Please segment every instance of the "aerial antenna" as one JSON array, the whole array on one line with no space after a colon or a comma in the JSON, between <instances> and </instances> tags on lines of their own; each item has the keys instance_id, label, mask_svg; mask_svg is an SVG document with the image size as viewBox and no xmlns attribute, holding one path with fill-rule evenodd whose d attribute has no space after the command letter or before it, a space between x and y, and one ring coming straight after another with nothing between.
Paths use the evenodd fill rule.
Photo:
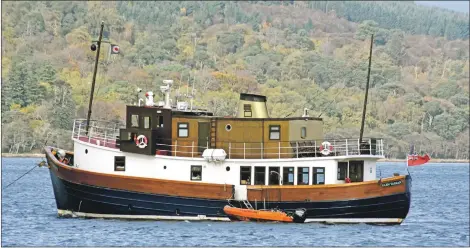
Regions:
<instances>
[{"instance_id":1,"label":"aerial antenna","mask_svg":"<svg viewBox=\"0 0 470 248\"><path fill-rule=\"evenodd\" d=\"M371 65L372 51L373 43L373 39L374 35L372 33L371 37L370 48L369 62L367 79L365 95L364 102L362 118L361 125L360 133L359 144L363 143L362 142L364 127L365 118L366 112L367 101L369 85L370 77Z\"/></svg>"}]
</instances>

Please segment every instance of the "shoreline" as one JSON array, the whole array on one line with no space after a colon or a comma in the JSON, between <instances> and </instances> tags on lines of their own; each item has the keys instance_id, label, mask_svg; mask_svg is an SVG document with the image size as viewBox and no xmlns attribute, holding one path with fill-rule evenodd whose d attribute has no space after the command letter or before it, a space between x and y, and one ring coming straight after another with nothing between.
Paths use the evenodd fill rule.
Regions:
<instances>
[{"instance_id":1,"label":"shoreline","mask_svg":"<svg viewBox=\"0 0 470 248\"><path fill-rule=\"evenodd\" d=\"M45 157L45 154L37 153L21 153L17 154L7 153L2 153L1 156L3 158L36 158Z\"/></svg>"},{"instance_id":2,"label":"shoreline","mask_svg":"<svg viewBox=\"0 0 470 248\"><path fill-rule=\"evenodd\" d=\"M428 163L470 163L470 160L460 159L441 159L437 158L435 159L430 159ZM380 159L376 162L401 162L405 163L406 161L406 159Z\"/></svg>"},{"instance_id":3,"label":"shoreline","mask_svg":"<svg viewBox=\"0 0 470 248\"><path fill-rule=\"evenodd\" d=\"M45 157L45 155L41 153L24 153L16 154L6 153L2 153L1 156L3 158L38 158ZM431 163L470 163L470 160L454 159L443 159L435 158L437 159L432 159L428 162ZM380 159L376 162L406 162L406 159Z\"/></svg>"}]
</instances>

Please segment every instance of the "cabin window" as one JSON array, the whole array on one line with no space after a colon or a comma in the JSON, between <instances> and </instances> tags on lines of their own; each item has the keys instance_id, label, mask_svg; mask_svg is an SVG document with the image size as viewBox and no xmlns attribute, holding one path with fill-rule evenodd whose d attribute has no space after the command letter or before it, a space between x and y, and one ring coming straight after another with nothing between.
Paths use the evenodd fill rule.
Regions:
<instances>
[{"instance_id":1,"label":"cabin window","mask_svg":"<svg viewBox=\"0 0 470 248\"><path fill-rule=\"evenodd\" d=\"M244 117L252 117L252 113L251 104L244 104Z\"/></svg>"},{"instance_id":2,"label":"cabin window","mask_svg":"<svg viewBox=\"0 0 470 248\"><path fill-rule=\"evenodd\" d=\"M117 171L125 171L125 156L115 156L114 163L114 170Z\"/></svg>"},{"instance_id":3,"label":"cabin window","mask_svg":"<svg viewBox=\"0 0 470 248\"><path fill-rule=\"evenodd\" d=\"M187 123L178 123L178 137L183 138L188 137L189 135L189 124Z\"/></svg>"},{"instance_id":4,"label":"cabin window","mask_svg":"<svg viewBox=\"0 0 470 248\"><path fill-rule=\"evenodd\" d=\"M269 139L272 140L280 140L280 126L278 125L270 125L269 128Z\"/></svg>"},{"instance_id":5,"label":"cabin window","mask_svg":"<svg viewBox=\"0 0 470 248\"><path fill-rule=\"evenodd\" d=\"M163 128L163 116L157 116L157 125L155 126Z\"/></svg>"},{"instance_id":6,"label":"cabin window","mask_svg":"<svg viewBox=\"0 0 470 248\"><path fill-rule=\"evenodd\" d=\"M144 128L146 129L150 129L151 121L150 123L150 118L149 116L145 116L144 119Z\"/></svg>"},{"instance_id":7,"label":"cabin window","mask_svg":"<svg viewBox=\"0 0 470 248\"><path fill-rule=\"evenodd\" d=\"M251 177L251 167L243 166L241 167L240 168L240 185L250 185L251 183L250 179Z\"/></svg>"},{"instance_id":8,"label":"cabin window","mask_svg":"<svg viewBox=\"0 0 470 248\"><path fill-rule=\"evenodd\" d=\"M307 135L307 131L306 127L301 127L301 138L304 139L305 139Z\"/></svg>"},{"instance_id":9,"label":"cabin window","mask_svg":"<svg viewBox=\"0 0 470 248\"><path fill-rule=\"evenodd\" d=\"M325 169L324 167L318 168L320 167L314 167L312 168L313 178L313 182L311 182L315 185L320 184L325 184Z\"/></svg>"},{"instance_id":10,"label":"cabin window","mask_svg":"<svg viewBox=\"0 0 470 248\"><path fill-rule=\"evenodd\" d=\"M257 185L265 185L266 168L264 167L255 167L255 179L254 184Z\"/></svg>"},{"instance_id":11,"label":"cabin window","mask_svg":"<svg viewBox=\"0 0 470 248\"><path fill-rule=\"evenodd\" d=\"M338 169L337 180L345 180L347 173L348 162L338 162Z\"/></svg>"},{"instance_id":12,"label":"cabin window","mask_svg":"<svg viewBox=\"0 0 470 248\"><path fill-rule=\"evenodd\" d=\"M298 170L298 180L297 184L300 185L308 185L309 183L309 168L307 167L299 167Z\"/></svg>"},{"instance_id":13,"label":"cabin window","mask_svg":"<svg viewBox=\"0 0 470 248\"><path fill-rule=\"evenodd\" d=\"M201 181L202 179L202 166L200 166L192 165L191 168L191 180L194 181Z\"/></svg>"},{"instance_id":14,"label":"cabin window","mask_svg":"<svg viewBox=\"0 0 470 248\"><path fill-rule=\"evenodd\" d=\"M284 167L283 170L283 184L286 185L294 185L294 167Z\"/></svg>"},{"instance_id":15,"label":"cabin window","mask_svg":"<svg viewBox=\"0 0 470 248\"><path fill-rule=\"evenodd\" d=\"M137 115L131 115L131 127L137 127L138 129L139 125L139 116Z\"/></svg>"},{"instance_id":16,"label":"cabin window","mask_svg":"<svg viewBox=\"0 0 470 248\"><path fill-rule=\"evenodd\" d=\"M281 178L280 172L280 168L278 167L269 167L269 185L279 185L280 183L280 176Z\"/></svg>"}]
</instances>

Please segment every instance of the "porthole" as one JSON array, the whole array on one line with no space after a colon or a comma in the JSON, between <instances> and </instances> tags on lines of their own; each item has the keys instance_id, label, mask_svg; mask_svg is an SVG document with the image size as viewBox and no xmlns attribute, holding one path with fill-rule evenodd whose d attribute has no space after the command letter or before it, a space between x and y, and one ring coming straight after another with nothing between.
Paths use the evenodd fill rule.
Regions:
<instances>
[{"instance_id":1,"label":"porthole","mask_svg":"<svg viewBox=\"0 0 470 248\"><path fill-rule=\"evenodd\" d=\"M226 132L227 131L231 131L232 127L230 124L227 124L225 127Z\"/></svg>"},{"instance_id":2,"label":"porthole","mask_svg":"<svg viewBox=\"0 0 470 248\"><path fill-rule=\"evenodd\" d=\"M85 150L85 154L88 154L88 150L86 148Z\"/></svg>"},{"instance_id":3,"label":"porthole","mask_svg":"<svg viewBox=\"0 0 470 248\"><path fill-rule=\"evenodd\" d=\"M230 171L230 167L228 165L226 168L226 171Z\"/></svg>"}]
</instances>

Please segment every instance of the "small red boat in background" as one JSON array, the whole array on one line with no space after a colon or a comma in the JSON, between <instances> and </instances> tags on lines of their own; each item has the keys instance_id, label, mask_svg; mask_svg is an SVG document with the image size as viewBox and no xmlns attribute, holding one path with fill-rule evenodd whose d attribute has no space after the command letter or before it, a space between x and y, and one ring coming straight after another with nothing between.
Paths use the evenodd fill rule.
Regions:
<instances>
[{"instance_id":1,"label":"small red boat in background","mask_svg":"<svg viewBox=\"0 0 470 248\"><path fill-rule=\"evenodd\" d=\"M415 155L408 155L408 161L407 159L408 166L414 166L421 165L427 163L430 159L430 158L427 154L423 156Z\"/></svg>"}]
</instances>

